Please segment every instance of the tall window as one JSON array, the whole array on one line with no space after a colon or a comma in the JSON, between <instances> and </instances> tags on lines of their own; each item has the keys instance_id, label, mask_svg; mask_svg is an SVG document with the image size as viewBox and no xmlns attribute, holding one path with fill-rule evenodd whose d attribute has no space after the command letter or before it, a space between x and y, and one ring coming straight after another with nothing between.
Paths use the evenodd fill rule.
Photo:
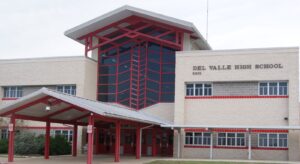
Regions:
<instances>
[{"instance_id":1,"label":"tall window","mask_svg":"<svg viewBox=\"0 0 300 164\"><path fill-rule=\"evenodd\" d=\"M137 41L129 41L116 47L101 51L99 58L99 65L98 96L98 100L104 102L115 102L135 109L139 109L161 102L174 102L175 82L175 53L176 49L170 48L163 45L147 41L135 42Z\"/></svg>"},{"instance_id":2,"label":"tall window","mask_svg":"<svg viewBox=\"0 0 300 164\"><path fill-rule=\"evenodd\" d=\"M287 134L275 133L263 133L258 135L259 141L259 147L275 147L284 148L288 147L288 136Z\"/></svg>"},{"instance_id":3,"label":"tall window","mask_svg":"<svg viewBox=\"0 0 300 164\"><path fill-rule=\"evenodd\" d=\"M18 98L22 97L23 93L23 88L18 86L7 86L9 87L4 87L4 97L7 98Z\"/></svg>"},{"instance_id":4,"label":"tall window","mask_svg":"<svg viewBox=\"0 0 300 164\"><path fill-rule=\"evenodd\" d=\"M73 131L71 130L56 130L55 129L54 134L51 135L58 136L63 136L68 142L72 142L73 136Z\"/></svg>"},{"instance_id":5,"label":"tall window","mask_svg":"<svg viewBox=\"0 0 300 164\"><path fill-rule=\"evenodd\" d=\"M8 139L8 129L1 129L1 139Z\"/></svg>"},{"instance_id":6,"label":"tall window","mask_svg":"<svg viewBox=\"0 0 300 164\"><path fill-rule=\"evenodd\" d=\"M76 95L76 86L74 85L60 85L56 87L56 90L60 92L72 95Z\"/></svg>"},{"instance_id":7,"label":"tall window","mask_svg":"<svg viewBox=\"0 0 300 164\"><path fill-rule=\"evenodd\" d=\"M245 134L243 133L218 133L218 145L221 146L245 146Z\"/></svg>"},{"instance_id":8,"label":"tall window","mask_svg":"<svg viewBox=\"0 0 300 164\"><path fill-rule=\"evenodd\" d=\"M259 84L259 95L268 95L272 96L283 95L288 95L288 83L286 82L262 82L260 83Z\"/></svg>"},{"instance_id":9,"label":"tall window","mask_svg":"<svg viewBox=\"0 0 300 164\"><path fill-rule=\"evenodd\" d=\"M186 96L211 96L212 94L212 84L208 83L189 83L187 84L186 85Z\"/></svg>"},{"instance_id":10,"label":"tall window","mask_svg":"<svg viewBox=\"0 0 300 164\"><path fill-rule=\"evenodd\" d=\"M211 139L211 137L210 133L193 132L187 132L185 135L185 144L190 145L210 145Z\"/></svg>"}]
</instances>

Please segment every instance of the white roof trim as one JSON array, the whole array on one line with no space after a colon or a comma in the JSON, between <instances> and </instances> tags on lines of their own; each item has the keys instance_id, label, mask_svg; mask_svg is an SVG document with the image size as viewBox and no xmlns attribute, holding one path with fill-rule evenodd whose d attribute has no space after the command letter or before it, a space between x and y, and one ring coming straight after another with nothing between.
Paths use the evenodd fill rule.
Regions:
<instances>
[{"instance_id":1,"label":"white roof trim","mask_svg":"<svg viewBox=\"0 0 300 164\"><path fill-rule=\"evenodd\" d=\"M208 129L213 128L230 129L272 129L289 130L300 130L300 126L269 126L265 126L247 125L242 126L234 125L174 125L168 124L170 125L161 125L161 127L174 128L204 128Z\"/></svg>"},{"instance_id":2,"label":"white roof trim","mask_svg":"<svg viewBox=\"0 0 300 164\"><path fill-rule=\"evenodd\" d=\"M30 102L40 98L48 95L55 98L80 107L87 110L87 111L104 116L123 119L146 123L158 125L168 124L172 124L172 123L161 119L152 115L144 113L145 112L139 111L129 110L129 109L114 105L108 105L107 103L86 99L79 97L61 93L56 91L45 88L43 88L39 90L30 94L19 99L14 102L4 105L0 107L0 115L16 108Z\"/></svg>"},{"instance_id":3,"label":"white roof trim","mask_svg":"<svg viewBox=\"0 0 300 164\"><path fill-rule=\"evenodd\" d=\"M194 25L193 23L186 21L167 16L160 14L152 12L137 8L131 6L125 5L110 12L79 25L68 30L64 33L66 36L74 40L79 42L78 38L89 33L99 29L108 25L114 22L116 22L130 16L134 15L161 22L180 28L190 31L194 32L193 33L192 35L199 37L201 41L203 44L204 48L209 49L211 49L210 45L207 42L198 30Z\"/></svg>"}]
</instances>

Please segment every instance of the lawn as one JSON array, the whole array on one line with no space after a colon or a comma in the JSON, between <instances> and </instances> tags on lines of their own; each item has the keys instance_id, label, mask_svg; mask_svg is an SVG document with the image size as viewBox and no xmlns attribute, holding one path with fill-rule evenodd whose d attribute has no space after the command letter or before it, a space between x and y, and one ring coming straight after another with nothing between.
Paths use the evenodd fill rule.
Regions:
<instances>
[{"instance_id":1,"label":"lawn","mask_svg":"<svg viewBox=\"0 0 300 164\"><path fill-rule=\"evenodd\" d=\"M213 161L171 161L157 160L159 161L154 161L146 164L262 164L262 163L246 162L229 162ZM265 162L264 164L266 164Z\"/></svg>"}]
</instances>

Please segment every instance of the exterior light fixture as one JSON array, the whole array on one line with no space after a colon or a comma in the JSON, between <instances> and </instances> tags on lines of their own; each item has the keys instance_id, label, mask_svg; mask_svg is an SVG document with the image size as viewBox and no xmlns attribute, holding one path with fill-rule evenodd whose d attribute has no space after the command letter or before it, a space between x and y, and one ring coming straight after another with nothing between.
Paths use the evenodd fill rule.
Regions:
<instances>
[{"instance_id":1,"label":"exterior light fixture","mask_svg":"<svg viewBox=\"0 0 300 164\"><path fill-rule=\"evenodd\" d=\"M47 105L45 108L46 111L50 111L51 109L51 107Z\"/></svg>"}]
</instances>

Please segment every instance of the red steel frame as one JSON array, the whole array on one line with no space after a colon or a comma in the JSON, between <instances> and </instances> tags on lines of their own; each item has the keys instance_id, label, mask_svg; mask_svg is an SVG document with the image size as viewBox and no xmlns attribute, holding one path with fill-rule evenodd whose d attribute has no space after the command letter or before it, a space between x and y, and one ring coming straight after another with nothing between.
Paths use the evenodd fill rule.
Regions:
<instances>
[{"instance_id":1,"label":"red steel frame","mask_svg":"<svg viewBox=\"0 0 300 164\"><path fill-rule=\"evenodd\" d=\"M101 95L105 96L114 95L114 100L109 102L115 102L121 104L125 103L129 100L129 107L137 110L147 106L147 100L153 103L149 105L162 102L161 98L162 92L162 75L167 73L162 73L162 60L159 62L160 66L160 71L156 73L160 74L160 80L156 82L160 84L159 90L152 90L146 89L146 81L151 80L150 78L145 79L145 87L143 92L140 92L141 80L140 74L141 70L141 61L137 62L138 66L137 73L137 95L133 95L132 90L133 78L132 78L134 70L133 67L133 61L132 57L130 61L130 71L129 69L130 77L130 84L129 95L128 99L124 99L120 100L117 96L121 93L118 88L119 82L119 76L124 73L128 73L127 71L119 72L119 65L121 64L119 60L120 53L118 47L127 43L132 42L136 42L138 46L138 60L142 59L141 58L141 50L142 46L139 45L143 42L147 42L144 44L148 44L148 42L152 42L160 45L172 48L176 50L183 50L183 33L190 33L192 32L172 26L159 22L143 18L136 16L131 16L107 26L90 33L86 35L77 38L85 42L85 55L87 56L88 52L97 49L98 55L98 70L97 83L98 87L112 85L115 87L115 92L106 92L102 93L97 91L97 97ZM109 64L101 64L101 59L107 57L102 57L101 54L113 49L116 49L116 63L111 65L113 65L116 67L116 71L114 75L115 77L115 83L111 84L106 83L102 85L99 80L100 76L100 66L109 66ZM159 95L159 100L152 100L146 97L147 90L151 92L154 92ZM146 48L145 67L145 74L147 74L148 66L147 55L148 57L148 51ZM110 34L103 35L100 33L109 29L118 29ZM93 38L98 38L98 44L93 44ZM142 103L142 98L140 98L140 94L144 94L144 100ZM125 27L120 25L125 23L130 24ZM131 48L131 58L133 55L133 48ZM160 50L160 58L162 59L162 50ZM110 76L110 74L101 74L101 76L106 76L106 75ZM120 39L124 39L126 40L120 43ZM167 93L166 94L174 94L174 92ZM108 44L111 47L105 48ZM132 102L137 100L136 104ZM133 100L133 97L137 97L137 98ZM127 91L123 90L122 93ZM169 64L175 64L174 62ZM150 31L146 30L150 29ZM124 81L120 82L123 83Z\"/></svg>"}]
</instances>

